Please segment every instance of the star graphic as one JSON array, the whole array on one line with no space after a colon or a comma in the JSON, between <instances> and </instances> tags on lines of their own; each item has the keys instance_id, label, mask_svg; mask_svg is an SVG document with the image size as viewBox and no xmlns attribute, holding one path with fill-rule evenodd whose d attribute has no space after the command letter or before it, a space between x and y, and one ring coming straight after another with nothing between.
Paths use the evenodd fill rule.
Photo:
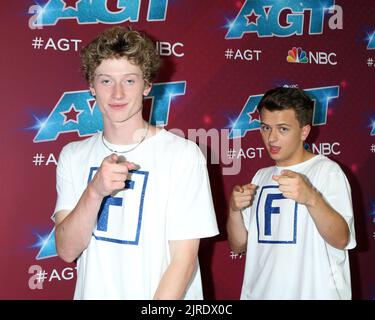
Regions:
<instances>
[{"instance_id":1,"label":"star graphic","mask_svg":"<svg viewBox=\"0 0 375 320\"><path fill-rule=\"evenodd\" d=\"M261 122L260 121L260 115L258 111L257 110L253 112L248 112L247 114L249 118L249 123L251 123L255 121Z\"/></svg>"},{"instance_id":2,"label":"star graphic","mask_svg":"<svg viewBox=\"0 0 375 320\"><path fill-rule=\"evenodd\" d=\"M64 112L59 113L61 114L65 117L64 124L70 121L72 121L78 123L77 117L84 111L80 110L82 111L76 111L73 104L72 104L69 110Z\"/></svg>"},{"instance_id":3,"label":"star graphic","mask_svg":"<svg viewBox=\"0 0 375 320\"><path fill-rule=\"evenodd\" d=\"M76 5L78 4L76 3L82 0L63 0L64 4L64 6L63 10L65 10L69 8L74 8L72 9L77 10Z\"/></svg>"},{"instance_id":4,"label":"star graphic","mask_svg":"<svg viewBox=\"0 0 375 320\"><path fill-rule=\"evenodd\" d=\"M254 9L253 9L250 14L246 16L247 20L248 20L247 25L248 25L252 24L257 25L257 21L260 16L261 15L259 15L255 13Z\"/></svg>"}]
</instances>

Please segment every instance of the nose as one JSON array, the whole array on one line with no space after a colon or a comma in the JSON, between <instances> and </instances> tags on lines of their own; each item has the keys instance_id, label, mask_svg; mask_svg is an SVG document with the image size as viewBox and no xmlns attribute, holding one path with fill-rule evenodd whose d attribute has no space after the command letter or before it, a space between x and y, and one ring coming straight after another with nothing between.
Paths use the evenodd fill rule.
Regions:
<instances>
[{"instance_id":1,"label":"nose","mask_svg":"<svg viewBox=\"0 0 375 320\"><path fill-rule=\"evenodd\" d=\"M276 142L277 140L277 133L275 129L273 128L271 128L269 132L268 138L268 142L271 143Z\"/></svg>"},{"instance_id":2,"label":"nose","mask_svg":"<svg viewBox=\"0 0 375 320\"><path fill-rule=\"evenodd\" d=\"M125 94L122 85L118 83L115 83L113 87L112 93L112 97L115 99L119 100L123 98Z\"/></svg>"}]
</instances>

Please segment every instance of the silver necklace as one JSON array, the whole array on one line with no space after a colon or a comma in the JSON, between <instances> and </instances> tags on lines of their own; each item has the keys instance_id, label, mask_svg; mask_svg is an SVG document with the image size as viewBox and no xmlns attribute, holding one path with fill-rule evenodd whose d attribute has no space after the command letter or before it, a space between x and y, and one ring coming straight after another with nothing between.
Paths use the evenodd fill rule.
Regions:
<instances>
[{"instance_id":1,"label":"silver necklace","mask_svg":"<svg viewBox=\"0 0 375 320\"><path fill-rule=\"evenodd\" d=\"M149 123L147 123L146 133L145 134L142 138L135 146L128 150L122 151L118 151L111 148L105 143L104 138L104 132L102 135L102 142L105 147L110 151L113 153L117 153L122 154L130 152L137 148L145 139L147 136L149 128Z\"/></svg>"}]
</instances>

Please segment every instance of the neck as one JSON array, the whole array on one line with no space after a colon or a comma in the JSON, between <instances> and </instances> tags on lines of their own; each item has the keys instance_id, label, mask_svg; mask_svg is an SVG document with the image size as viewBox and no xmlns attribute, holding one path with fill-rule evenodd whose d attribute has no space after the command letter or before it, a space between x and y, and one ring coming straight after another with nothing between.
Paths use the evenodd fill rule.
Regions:
<instances>
[{"instance_id":1,"label":"neck","mask_svg":"<svg viewBox=\"0 0 375 320\"><path fill-rule=\"evenodd\" d=\"M109 142L113 144L121 145L125 145L138 143L145 133L144 129L148 128L147 127L148 123L141 118L139 119L129 119L128 121L121 123L104 123L104 128L103 132L105 139Z\"/></svg>"},{"instance_id":2,"label":"neck","mask_svg":"<svg viewBox=\"0 0 375 320\"><path fill-rule=\"evenodd\" d=\"M292 158L294 159L288 159L287 161L283 161L279 162L277 160L275 164L280 167L286 167L299 164L308 160L315 156L316 155L308 151L303 148L300 153L299 153Z\"/></svg>"}]
</instances>

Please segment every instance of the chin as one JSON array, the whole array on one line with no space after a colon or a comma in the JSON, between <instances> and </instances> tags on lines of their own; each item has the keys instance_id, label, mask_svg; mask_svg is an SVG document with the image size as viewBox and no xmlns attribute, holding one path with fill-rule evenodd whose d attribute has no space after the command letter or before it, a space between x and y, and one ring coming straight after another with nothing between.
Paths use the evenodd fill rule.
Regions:
<instances>
[{"instance_id":1,"label":"chin","mask_svg":"<svg viewBox=\"0 0 375 320\"><path fill-rule=\"evenodd\" d=\"M268 153L269 156L272 160L277 161L279 157L278 157L277 153L276 155L269 152Z\"/></svg>"},{"instance_id":2,"label":"chin","mask_svg":"<svg viewBox=\"0 0 375 320\"><path fill-rule=\"evenodd\" d=\"M281 156L274 155L272 156L271 157L271 158L275 163L277 166L286 166L282 164L285 162L285 158L284 160Z\"/></svg>"}]
</instances>

